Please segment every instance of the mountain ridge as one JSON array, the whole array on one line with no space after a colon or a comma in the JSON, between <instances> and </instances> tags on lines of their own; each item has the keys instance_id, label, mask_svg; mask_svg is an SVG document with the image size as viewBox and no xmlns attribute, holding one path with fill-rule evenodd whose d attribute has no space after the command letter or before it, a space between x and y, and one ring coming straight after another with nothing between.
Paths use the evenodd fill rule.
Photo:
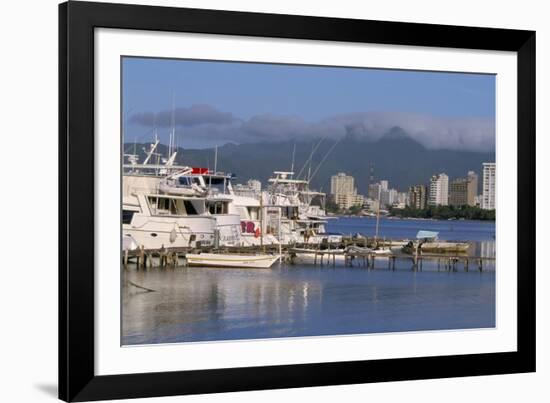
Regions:
<instances>
[{"instance_id":1,"label":"mountain ridge","mask_svg":"<svg viewBox=\"0 0 550 403\"><path fill-rule=\"evenodd\" d=\"M237 174L237 182L244 182L248 179L252 178L261 180L264 186L274 170L291 171L293 149L296 147L294 168L296 175L302 170L302 177L307 176L310 167L304 164L309 159L312 149L316 147L312 160L310 173L315 173L311 181L311 187L328 193L330 189L330 177L340 172L354 176L358 193L367 194L368 190L370 162L374 163L374 181L385 179L389 181L390 186L404 192L413 184L427 184L431 175L444 172L452 179L458 177L465 177L469 170L473 170L481 177L482 163L495 161L495 151L480 152L449 150L431 150L414 140L398 127L394 127L377 141L371 141L349 134L339 140L332 139L252 143L241 144L227 143L219 147L217 166L218 170ZM177 164L214 168L214 149L185 149L178 147ZM141 161L144 156L143 147L148 148L148 144L137 144L136 148ZM166 156L168 146L160 144L156 151ZM124 143L125 150L131 150L135 144Z\"/></svg>"}]
</instances>

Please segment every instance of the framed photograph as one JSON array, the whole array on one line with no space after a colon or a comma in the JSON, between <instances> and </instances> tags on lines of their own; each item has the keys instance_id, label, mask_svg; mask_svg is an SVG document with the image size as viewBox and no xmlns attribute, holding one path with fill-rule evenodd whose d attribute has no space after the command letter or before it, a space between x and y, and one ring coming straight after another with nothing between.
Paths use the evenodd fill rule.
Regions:
<instances>
[{"instance_id":1,"label":"framed photograph","mask_svg":"<svg viewBox=\"0 0 550 403\"><path fill-rule=\"evenodd\" d=\"M531 31L98 3L76 2L59 5L59 162L60 166L59 317L59 398L67 402L497 374L535 371L535 33Z\"/></svg>"}]
</instances>

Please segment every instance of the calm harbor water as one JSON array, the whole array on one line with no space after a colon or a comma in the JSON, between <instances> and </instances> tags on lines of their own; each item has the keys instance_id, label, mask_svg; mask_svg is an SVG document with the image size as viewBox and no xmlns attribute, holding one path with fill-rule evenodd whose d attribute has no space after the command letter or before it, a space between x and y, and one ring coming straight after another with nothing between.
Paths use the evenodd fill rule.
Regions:
<instances>
[{"instance_id":1,"label":"calm harbor water","mask_svg":"<svg viewBox=\"0 0 550 403\"><path fill-rule=\"evenodd\" d=\"M397 262L395 271L389 271L383 261L374 271L361 267L322 267L291 265L276 265L271 269L221 269L196 267L141 271L131 268L122 274L122 345L220 340L226 340L407 331L480 328L495 327L495 266L489 266L481 273L476 270L450 272L437 270L436 264L425 264L422 272L413 272L409 262L403 260ZM469 221L381 220L380 235L393 238L412 238L419 229L439 231L441 239L474 241L474 249L486 256L494 256L495 223ZM375 219L350 217L332 221L328 230L349 234L362 233L369 236L374 234ZM129 281L157 291L144 292L128 284Z\"/></svg>"},{"instance_id":2,"label":"calm harbor water","mask_svg":"<svg viewBox=\"0 0 550 403\"><path fill-rule=\"evenodd\" d=\"M419 230L425 230L439 232L438 239L451 241L454 240L461 241L465 240L470 241L494 241L495 237L495 221L446 220L428 220L406 219L390 219L381 217L379 227L379 236L395 239L413 239ZM330 231L339 232L347 235L359 233L369 236L375 235L376 219L371 217L341 217L335 220L329 220L327 229Z\"/></svg>"}]
</instances>

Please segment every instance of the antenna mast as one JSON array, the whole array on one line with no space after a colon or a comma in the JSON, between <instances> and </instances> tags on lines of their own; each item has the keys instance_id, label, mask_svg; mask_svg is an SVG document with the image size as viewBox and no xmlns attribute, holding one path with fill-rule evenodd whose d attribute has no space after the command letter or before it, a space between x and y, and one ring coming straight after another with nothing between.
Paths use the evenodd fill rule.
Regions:
<instances>
[{"instance_id":1,"label":"antenna mast","mask_svg":"<svg viewBox=\"0 0 550 403\"><path fill-rule=\"evenodd\" d=\"M171 132L169 137L168 158L171 158L174 139L175 137L175 95L176 94L172 93L172 103L171 124Z\"/></svg>"},{"instance_id":2,"label":"antenna mast","mask_svg":"<svg viewBox=\"0 0 550 403\"><path fill-rule=\"evenodd\" d=\"M215 153L214 170L214 175L217 171L217 165L218 151L218 147L216 144L215 149Z\"/></svg>"},{"instance_id":3,"label":"antenna mast","mask_svg":"<svg viewBox=\"0 0 550 403\"><path fill-rule=\"evenodd\" d=\"M290 172L292 172L294 175L294 170L295 156L296 146L296 142L294 142L292 157L291 169Z\"/></svg>"}]
</instances>

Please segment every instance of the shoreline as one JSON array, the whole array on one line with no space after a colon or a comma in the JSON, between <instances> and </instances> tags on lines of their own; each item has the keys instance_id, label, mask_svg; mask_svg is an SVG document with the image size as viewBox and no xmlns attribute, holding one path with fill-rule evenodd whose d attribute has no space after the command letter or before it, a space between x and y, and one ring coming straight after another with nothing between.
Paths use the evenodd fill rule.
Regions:
<instances>
[{"instance_id":1,"label":"shoreline","mask_svg":"<svg viewBox=\"0 0 550 403\"><path fill-rule=\"evenodd\" d=\"M390 219L395 220L403 220L434 221L445 221L443 222L452 221L457 221L480 222L484 222L495 223L497 220L490 220L468 219L457 218L451 219L432 218L412 217L388 216L382 216L381 214L380 218ZM327 214L328 217L341 218L367 218L376 219L376 216L366 215L357 215L335 214Z\"/></svg>"}]
</instances>

